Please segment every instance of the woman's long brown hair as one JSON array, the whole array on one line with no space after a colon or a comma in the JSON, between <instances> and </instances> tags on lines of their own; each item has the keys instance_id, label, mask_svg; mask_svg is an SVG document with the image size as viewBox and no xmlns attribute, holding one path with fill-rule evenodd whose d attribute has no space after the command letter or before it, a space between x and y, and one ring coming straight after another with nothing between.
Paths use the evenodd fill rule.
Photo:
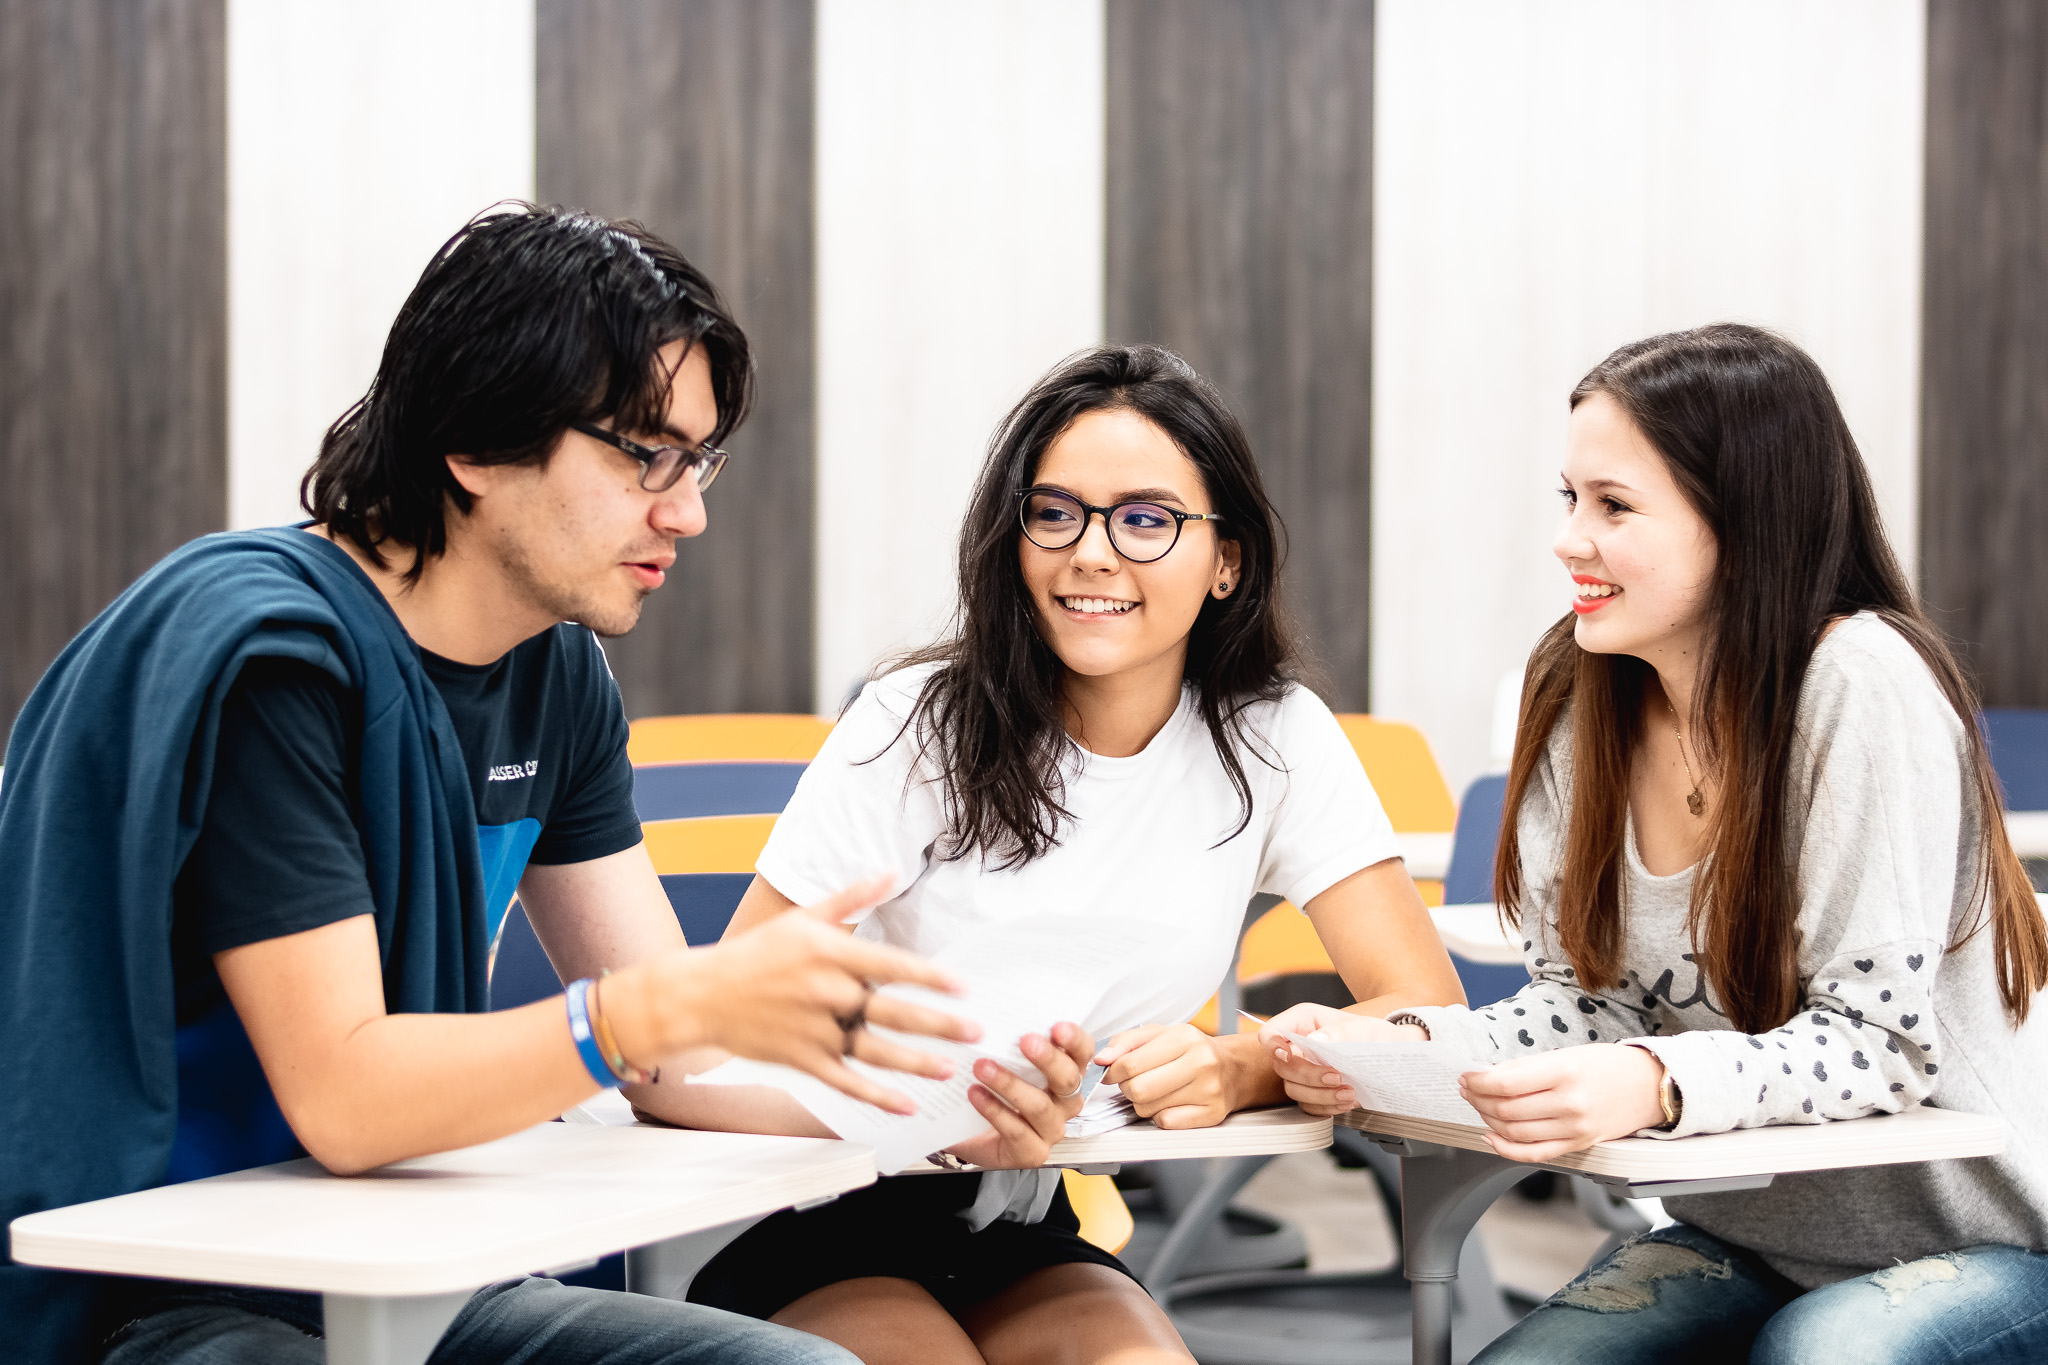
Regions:
<instances>
[{"instance_id":1,"label":"woman's long brown hair","mask_svg":"<svg viewBox=\"0 0 2048 1365\"><path fill-rule=\"evenodd\" d=\"M1721 786L1687 920L1697 962L1733 1025L1751 1033L1779 1027L1800 1010L1796 873L1788 844L1788 778L1795 755L1798 703L1810 659L1829 623L1860 611L1872 611L1912 644L1964 724L1969 752L1967 782L1980 814L1976 901L1986 910L1957 928L1951 951L1990 923L2002 1004L2016 1026L2048 979L2048 940L2038 903L2004 829L2000 792L1978 724L1976 696L1937 629L1920 609L1887 542L1865 466L1824 374L1806 353L1772 332L1735 324L1719 324L1633 342L1597 365L1572 391L1571 407L1598 393L1614 401L1665 461L1679 487L1716 536L1719 556L1688 733ZM1553 727L1571 711L1573 772L1558 907L1561 946L1587 989L1609 988L1619 979L1625 937L1620 900L1631 754L1655 671L1636 657L1581 650L1569 614L1545 633L1528 662L1495 868L1496 894L1506 916L1520 917L1525 895L1516 820Z\"/></svg>"}]
</instances>

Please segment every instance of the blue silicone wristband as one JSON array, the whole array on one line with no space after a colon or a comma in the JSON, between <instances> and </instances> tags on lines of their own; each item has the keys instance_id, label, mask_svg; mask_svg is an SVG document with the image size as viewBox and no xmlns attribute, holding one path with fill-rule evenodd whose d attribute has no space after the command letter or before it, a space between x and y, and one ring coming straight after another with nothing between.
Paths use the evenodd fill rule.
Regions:
<instances>
[{"instance_id":1,"label":"blue silicone wristband","mask_svg":"<svg viewBox=\"0 0 2048 1365\"><path fill-rule=\"evenodd\" d=\"M623 1083L612 1072L594 1036L588 1012L587 996L593 982L590 977L571 982L565 991L570 1030L581 1058L592 1078L603 1088L618 1088Z\"/></svg>"}]
</instances>

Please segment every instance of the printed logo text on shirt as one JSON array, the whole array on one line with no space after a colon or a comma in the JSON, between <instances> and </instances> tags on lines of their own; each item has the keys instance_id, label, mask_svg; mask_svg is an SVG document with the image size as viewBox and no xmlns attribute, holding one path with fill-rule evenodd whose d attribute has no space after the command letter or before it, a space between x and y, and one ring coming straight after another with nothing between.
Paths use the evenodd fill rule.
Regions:
<instances>
[{"instance_id":1,"label":"printed logo text on shirt","mask_svg":"<svg viewBox=\"0 0 2048 1365\"><path fill-rule=\"evenodd\" d=\"M537 760L529 760L521 764L517 763L490 767L486 780L492 782L518 780L534 776L537 771Z\"/></svg>"}]
</instances>

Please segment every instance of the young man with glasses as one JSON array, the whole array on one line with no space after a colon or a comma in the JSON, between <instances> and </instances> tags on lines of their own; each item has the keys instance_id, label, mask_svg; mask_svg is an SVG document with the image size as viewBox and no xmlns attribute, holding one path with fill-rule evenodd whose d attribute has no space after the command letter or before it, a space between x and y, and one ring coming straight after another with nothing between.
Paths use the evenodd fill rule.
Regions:
<instances>
[{"instance_id":1,"label":"young man with glasses","mask_svg":"<svg viewBox=\"0 0 2048 1365\"><path fill-rule=\"evenodd\" d=\"M17 720L0 795L0 952L16 983L0 999L0 1218L309 1154L339 1173L506 1136L622 1082L642 1109L670 1112L686 1072L727 1051L788 1063L887 1107L904 1103L845 1067L845 1055L934 1075L939 1061L877 1040L860 1021L961 1038L971 1025L870 994L871 982L941 980L915 957L851 939L835 926L887 890L857 885L761 932L690 951L640 842L620 699L595 638L629 631L674 560L674 540L705 530L703 493L727 458L716 446L746 415L752 384L747 342L708 281L671 248L634 226L525 205L479 216L437 254L400 313L371 390L330 429L304 487L310 525L209 537L178 550L126 592L53 665ZM0 1266L0 1309L15 1360L139 1362L319 1362L317 1298L178 1283L104 1280ZM525 1279L481 1290L441 1339L437 1362L847 1362L844 1351L800 1334L689 1305ZM552 1001L487 1013L487 954L515 890L570 991Z\"/></svg>"}]
</instances>

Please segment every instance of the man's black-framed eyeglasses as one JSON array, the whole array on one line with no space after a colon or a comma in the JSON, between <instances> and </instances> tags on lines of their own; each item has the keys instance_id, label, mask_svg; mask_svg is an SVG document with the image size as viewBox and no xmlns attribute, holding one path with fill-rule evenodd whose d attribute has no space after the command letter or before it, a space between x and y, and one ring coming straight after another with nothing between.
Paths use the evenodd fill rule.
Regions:
<instances>
[{"instance_id":1,"label":"man's black-framed eyeglasses","mask_svg":"<svg viewBox=\"0 0 2048 1365\"><path fill-rule=\"evenodd\" d=\"M1136 563L1148 563L1162 558L1174 547L1185 523L1192 521L1223 522L1222 515L1184 512L1152 502L1124 502L1105 507L1088 504L1061 490L1031 487L1020 495L1019 520L1025 536L1035 545L1046 550L1068 549L1080 540L1092 515L1102 515L1112 548L1124 559Z\"/></svg>"},{"instance_id":2,"label":"man's black-framed eyeglasses","mask_svg":"<svg viewBox=\"0 0 2048 1365\"><path fill-rule=\"evenodd\" d=\"M674 445L648 446L587 422L577 421L569 423L571 429L611 445L638 460L643 466L640 485L645 491L660 493L671 489L686 471L693 471L698 490L708 489L729 458L728 451L706 444L693 449Z\"/></svg>"}]
</instances>

